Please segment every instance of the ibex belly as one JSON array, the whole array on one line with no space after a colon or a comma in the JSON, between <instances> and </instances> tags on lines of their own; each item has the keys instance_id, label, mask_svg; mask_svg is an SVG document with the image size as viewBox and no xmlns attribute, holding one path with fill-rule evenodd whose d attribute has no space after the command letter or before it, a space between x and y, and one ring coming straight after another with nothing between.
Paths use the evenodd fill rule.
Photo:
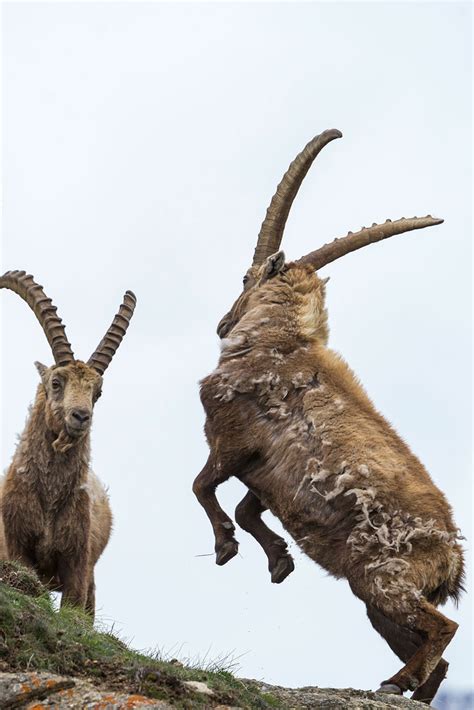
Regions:
<instances>
[{"instance_id":1,"label":"ibex belly","mask_svg":"<svg viewBox=\"0 0 474 710\"><path fill-rule=\"evenodd\" d=\"M311 558L336 577L344 576L348 554L347 539L353 526L351 506L347 498L341 502L327 503L318 491L301 460L287 467L269 465L257 472L253 472L240 478L258 497L262 502L280 521L301 549ZM314 465L314 460L310 457L309 466Z\"/></svg>"}]
</instances>

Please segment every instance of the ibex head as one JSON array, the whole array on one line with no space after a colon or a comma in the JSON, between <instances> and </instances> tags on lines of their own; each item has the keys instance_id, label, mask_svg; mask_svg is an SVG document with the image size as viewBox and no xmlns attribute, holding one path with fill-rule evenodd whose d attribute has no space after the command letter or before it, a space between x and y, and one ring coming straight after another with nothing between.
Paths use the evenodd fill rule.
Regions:
<instances>
[{"instance_id":1,"label":"ibex head","mask_svg":"<svg viewBox=\"0 0 474 710\"><path fill-rule=\"evenodd\" d=\"M312 139L290 165L278 187L272 199L259 233L252 264L243 278L243 291L230 310L219 322L217 332L220 338L225 338L247 310L250 297L252 292L278 273L285 267L283 252L279 252L285 226L293 201L305 176L314 160L324 146L333 140L342 137L342 133L336 129L326 131ZM444 220L428 216L422 218L400 219L393 222L389 220L382 224L374 224L355 233L349 232L346 236L325 245L294 262L294 266L307 266L317 270L348 253L389 237L416 229L439 224Z\"/></svg>"},{"instance_id":2,"label":"ibex head","mask_svg":"<svg viewBox=\"0 0 474 710\"><path fill-rule=\"evenodd\" d=\"M47 367L39 362L35 363L41 378L47 402L47 417L49 427L58 434L62 431L73 439L79 439L89 431L92 419L92 414L95 403L101 394L102 378L100 374L88 365L79 361L75 361L67 365Z\"/></svg>"},{"instance_id":3,"label":"ibex head","mask_svg":"<svg viewBox=\"0 0 474 710\"><path fill-rule=\"evenodd\" d=\"M41 325L51 347L55 365L48 367L39 362L35 363L41 378L42 393L46 401L46 417L49 428L58 435L52 446L58 451L67 451L90 430L93 408L101 394L103 374L110 363L125 334L134 311L137 297L130 291L125 292L123 302L110 327L87 363L75 359L71 346L65 334L65 328L56 312L56 308L32 276L23 271L10 271L0 277L0 288L7 288L18 294L32 309Z\"/></svg>"}]
</instances>

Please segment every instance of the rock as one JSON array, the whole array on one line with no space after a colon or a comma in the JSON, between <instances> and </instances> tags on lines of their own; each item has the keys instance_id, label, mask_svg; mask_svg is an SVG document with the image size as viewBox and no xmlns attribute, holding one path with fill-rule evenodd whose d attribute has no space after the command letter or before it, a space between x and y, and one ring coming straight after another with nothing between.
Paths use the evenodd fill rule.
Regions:
<instances>
[{"instance_id":1,"label":"rock","mask_svg":"<svg viewBox=\"0 0 474 710\"><path fill-rule=\"evenodd\" d=\"M370 691L355 690L350 688L344 689L338 689L311 687L292 689L269 685L255 681L249 681L258 687L262 693L269 693L283 703L286 710L305 710L321 708L328 710L388 710L392 708L404 708L408 710L427 710L429 706L402 696L381 694Z\"/></svg>"},{"instance_id":2,"label":"rock","mask_svg":"<svg viewBox=\"0 0 474 710\"><path fill-rule=\"evenodd\" d=\"M45 673L21 673L17 674L7 673L3 673L0 677L0 708L15 708L25 704L30 700L42 699L63 690L74 687L74 681L56 676L52 676Z\"/></svg>"},{"instance_id":3,"label":"rock","mask_svg":"<svg viewBox=\"0 0 474 710\"><path fill-rule=\"evenodd\" d=\"M171 706L164 702L151 699L141 695L133 695L102 691L96 688L86 680L63 677L41 672L35 673L0 673L0 709L5 710L20 708L25 708L29 710L39 710L43 708L54 708L54 710L110 710L131 709L136 710L154 708L162 710L170 710Z\"/></svg>"},{"instance_id":4,"label":"rock","mask_svg":"<svg viewBox=\"0 0 474 710\"><path fill-rule=\"evenodd\" d=\"M183 684L195 692L196 692L211 696L215 694L205 683L197 681L184 681Z\"/></svg>"},{"instance_id":5,"label":"rock","mask_svg":"<svg viewBox=\"0 0 474 710\"><path fill-rule=\"evenodd\" d=\"M0 673L0 709L5 710L13 710L17 708L28 710L39 710L43 708L53 710L147 710L153 708L157 710L170 710L175 707L173 699L168 702L152 699L139 694L133 694L96 687L88 679L65 677L43 672L20 672L16 673ZM388 710L395 708L410 710L427 710L428 706L397 695L381 695L373 692L350 689L329 689L314 687L290 689L249 680L241 680L244 685L256 688L263 694L262 707L273 707L270 696L278 700L286 710L316 710L320 708L328 710ZM225 704L226 700L218 697L205 683L196 681L183 681L183 685L188 688L189 696L184 707L194 707L191 693L199 693L207 697L194 705L211 710L243 710L243 708ZM176 704L181 706L182 699L176 698ZM264 703L267 694L269 702L268 706Z\"/></svg>"}]
</instances>

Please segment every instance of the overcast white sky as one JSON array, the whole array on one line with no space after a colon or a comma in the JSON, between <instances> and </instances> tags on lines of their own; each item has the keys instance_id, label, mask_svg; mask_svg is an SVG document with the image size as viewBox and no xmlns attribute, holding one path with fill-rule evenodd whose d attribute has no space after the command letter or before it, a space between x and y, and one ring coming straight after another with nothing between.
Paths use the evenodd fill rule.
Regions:
<instances>
[{"instance_id":1,"label":"overcast white sky","mask_svg":"<svg viewBox=\"0 0 474 710\"><path fill-rule=\"evenodd\" d=\"M222 569L213 564L213 538L209 522L190 489L207 456L197 381L215 367L219 352L215 326L238 294L268 202L288 163L313 135L329 127L341 128L345 137L326 148L307 177L291 213L284 240L288 258L298 257L326 241L373 221L430 213L446 218L444 226L409 234L357 253L326 268L332 347L344 354L377 405L425 463L437 484L446 492L471 549L470 370L470 165L471 145L470 4L201 3L3 3L3 168L4 190L2 270L20 268L34 274L58 306L77 357L87 359L108 326L126 288L135 290L139 303L130 329L105 378L104 395L97 406L93 431L93 467L109 487L115 522L114 534L97 570L98 611L139 648L158 647L175 655L216 657L229 651L240 657L241 675L286 685L375 687L402 665L368 623L362 603L353 597L346 582L331 579L292 545L297 570L280 586L271 585L263 553L251 537L239 530L240 555ZM53 362L47 342L31 311L15 295L2 292L2 467L7 467L38 380L32 361ZM461 626L447 653L450 686L471 686L470 596L465 596L459 610L445 609ZM234 480L218 490L221 503L231 515L245 490Z\"/></svg>"}]
</instances>

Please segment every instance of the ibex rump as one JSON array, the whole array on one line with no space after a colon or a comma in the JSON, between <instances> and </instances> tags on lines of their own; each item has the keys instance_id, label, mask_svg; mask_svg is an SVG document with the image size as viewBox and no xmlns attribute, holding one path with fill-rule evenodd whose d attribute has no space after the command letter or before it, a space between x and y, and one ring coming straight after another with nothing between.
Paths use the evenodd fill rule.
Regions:
<instances>
[{"instance_id":1,"label":"ibex rump","mask_svg":"<svg viewBox=\"0 0 474 710\"><path fill-rule=\"evenodd\" d=\"M129 290L112 324L87 364L75 359L56 309L32 277L21 271L13 271L0 276L0 287L12 290L28 303L39 320L51 347L56 364L51 367L36 363L41 380L22 435L5 478L0 481L0 557L18 560L35 569L44 583L62 593L62 602L84 607L93 617L95 606L94 567L109 539L112 523L112 514L105 489L90 468L90 430L94 405L101 394L102 377L125 333L135 308L136 298Z\"/></svg>"},{"instance_id":2,"label":"ibex rump","mask_svg":"<svg viewBox=\"0 0 474 710\"><path fill-rule=\"evenodd\" d=\"M224 564L237 553L233 522L220 507L215 494L216 486L234 475L250 489L236 511L236 521L256 538L266 552L273 582L281 582L294 568L284 541L266 526L259 516L267 508L277 517L305 553L335 577L347 579L355 595L365 602L371 623L406 665L381 685L380 691L399 694L414 689L413 698L430 703L447 671L447 664L441 657L458 626L435 609L450 596L456 600L462 588L463 558L449 504L419 461L377 410L343 359L327 347L328 331L324 282L314 271L354 249L397 234L442 222L431 217L404 219L370 227L328 244L293 263L286 264L283 252L278 252L288 211L306 172L322 147L342 134L328 130L311 141L291 165L278 188L261 229L252 266L244 278L244 291L218 326L223 348L217 369L201 382L201 399L206 412L206 433L210 448L209 460L193 486L214 528L217 564Z\"/></svg>"}]
</instances>

